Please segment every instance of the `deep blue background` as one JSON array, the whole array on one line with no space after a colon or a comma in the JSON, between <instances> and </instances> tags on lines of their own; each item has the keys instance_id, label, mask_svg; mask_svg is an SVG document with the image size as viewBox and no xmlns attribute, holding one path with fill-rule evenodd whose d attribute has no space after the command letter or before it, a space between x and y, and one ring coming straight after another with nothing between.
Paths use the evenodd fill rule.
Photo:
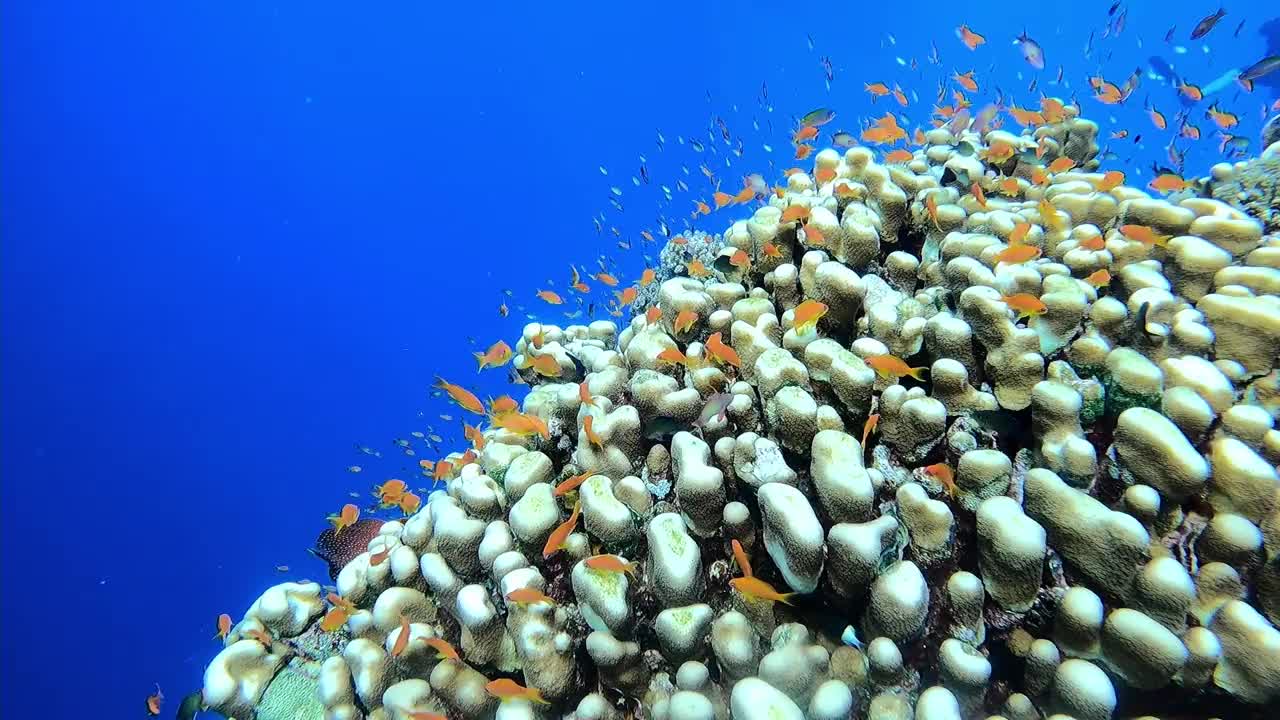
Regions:
<instances>
[{"instance_id":1,"label":"deep blue background","mask_svg":"<svg viewBox=\"0 0 1280 720\"><path fill-rule=\"evenodd\" d=\"M904 15L901 4L833 5L646 3L643 9L550 3L355 3L119 2L12 2L3 4L0 127L3 449L0 715L8 717L134 717L158 680L174 709L218 648L210 639L218 612L239 616L263 588L286 577L323 577L323 568L303 551L352 489L362 491L411 463L390 442L430 423L456 439L458 426L436 417L452 410L426 393L435 373L495 395L504 388L500 372L476 382L467 335L484 345L517 332L521 305L551 277L563 292L570 261L589 266L601 252L616 257L631 278L641 269L640 249L625 254L591 225L598 211L632 239L662 212L677 232L693 204L689 193L664 208L656 186L684 177L702 197L710 192L696 165L706 161L736 190L742 173L792 166L786 135L793 116L826 104L842 113L834 125L857 131L856 115L888 110L865 99L863 81L894 80L921 97L904 115L924 123L940 71L977 68L980 83L1022 91L1032 73L1008 41L1025 26L1049 53L1041 88L1062 62L1078 92L1100 63L1080 57L1088 32L1105 22L1107 2L1072 17L1034 9L942 3ZM1135 5L1105 75L1119 83L1162 37L1174 15L1181 34L1212 7L1164 2ZM1262 19L1262 5L1238 3L1210 38L1203 83L1232 63L1249 63L1262 49L1249 26L1236 42L1229 37L1239 18ZM706 138L716 114L745 142L746 158L695 153L676 136ZM1151 131L1138 106L1105 110L1085 99L1086 114ZM969 54L951 34L961 21L988 35L989 45ZM1243 135L1257 136L1259 97L1225 103L1243 115ZM644 154L655 184L637 190L630 182ZM828 93L817 58L826 53L836 62L836 82ZM1149 162L1163 156L1162 143L1121 154ZM503 286L515 291L508 320L496 314ZM606 204L610 185L623 189L624 214ZM943 55L941 69L925 63L932 37ZM355 453L356 441L382 450L381 462ZM1151 83L1151 98L1175 109L1170 92ZM1191 171L1212 160L1212 142L1204 142ZM757 101L764 81L776 111L767 114ZM919 73L897 66L895 56L920 59Z\"/></svg>"}]
</instances>

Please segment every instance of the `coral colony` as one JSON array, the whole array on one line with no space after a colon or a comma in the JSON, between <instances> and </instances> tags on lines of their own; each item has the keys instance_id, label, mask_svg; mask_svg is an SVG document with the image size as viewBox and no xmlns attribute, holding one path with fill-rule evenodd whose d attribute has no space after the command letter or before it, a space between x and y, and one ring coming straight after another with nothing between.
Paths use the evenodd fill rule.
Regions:
<instances>
[{"instance_id":1,"label":"coral colony","mask_svg":"<svg viewBox=\"0 0 1280 720\"><path fill-rule=\"evenodd\" d=\"M1268 159L1218 165L1205 179L1158 178L1152 193L1098 170L1097 125L1060 104L1058 116L1023 134L939 127L899 162L882 164L870 148L823 149L718 236L693 235L668 243L627 324L527 325L512 352L531 389L522 405L489 412L467 455L450 455L443 485L402 521L330 531L328 558L342 557L341 533L369 532L339 566L334 590L306 582L272 586L230 630L204 676L203 703L238 720L527 718L715 720L878 718L1108 718L1120 713L1244 717L1280 705L1280 430L1280 241L1239 207L1271 223L1277 196L1257 176Z\"/></svg>"}]
</instances>

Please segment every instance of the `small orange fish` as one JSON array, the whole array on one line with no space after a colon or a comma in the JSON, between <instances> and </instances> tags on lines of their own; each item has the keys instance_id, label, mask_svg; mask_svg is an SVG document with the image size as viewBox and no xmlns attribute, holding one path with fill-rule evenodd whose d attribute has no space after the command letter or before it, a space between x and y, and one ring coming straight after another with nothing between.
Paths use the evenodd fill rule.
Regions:
<instances>
[{"instance_id":1,"label":"small orange fish","mask_svg":"<svg viewBox=\"0 0 1280 720\"><path fill-rule=\"evenodd\" d=\"M1169 236L1156 233L1153 229L1147 226L1131 224L1121 225L1119 230L1122 235L1127 238L1148 245L1156 245L1162 247L1166 246L1170 238Z\"/></svg>"},{"instance_id":2,"label":"small orange fish","mask_svg":"<svg viewBox=\"0 0 1280 720\"><path fill-rule=\"evenodd\" d=\"M1032 182L1038 186L1044 186L1049 184L1050 180L1048 173L1042 168L1038 167L1034 167L1032 170Z\"/></svg>"},{"instance_id":3,"label":"small orange fish","mask_svg":"<svg viewBox=\"0 0 1280 720\"><path fill-rule=\"evenodd\" d=\"M543 550L543 558L546 559L563 548L567 539L574 529L578 519L580 511L580 503L575 503L574 508L569 518L555 529L548 538Z\"/></svg>"},{"instance_id":4,"label":"small orange fish","mask_svg":"<svg viewBox=\"0 0 1280 720\"><path fill-rule=\"evenodd\" d=\"M452 645L442 638L438 637L434 637L425 640L426 644L437 651L437 659L460 661L460 655Z\"/></svg>"},{"instance_id":5,"label":"small orange fish","mask_svg":"<svg viewBox=\"0 0 1280 720\"><path fill-rule=\"evenodd\" d=\"M484 408L482 404L474 394L459 386L448 382L443 379L438 377L435 387L444 390L450 397L453 402L468 411L480 415L484 415Z\"/></svg>"},{"instance_id":6,"label":"small orange fish","mask_svg":"<svg viewBox=\"0 0 1280 720\"><path fill-rule=\"evenodd\" d=\"M804 241L809 244L819 246L826 245L826 240L825 236L816 226L810 225L804 225L802 229L804 233Z\"/></svg>"},{"instance_id":7,"label":"small orange fish","mask_svg":"<svg viewBox=\"0 0 1280 720\"><path fill-rule=\"evenodd\" d=\"M1103 236L1099 234L1097 234L1080 241L1079 246L1083 249L1094 251L1102 250L1105 246L1105 242Z\"/></svg>"},{"instance_id":8,"label":"small orange fish","mask_svg":"<svg viewBox=\"0 0 1280 720\"><path fill-rule=\"evenodd\" d=\"M871 433L874 432L878 424L880 416L877 412L873 414L870 414L864 424L861 441L861 445L865 449L867 445L867 440Z\"/></svg>"},{"instance_id":9,"label":"small orange fish","mask_svg":"<svg viewBox=\"0 0 1280 720\"><path fill-rule=\"evenodd\" d=\"M434 480L442 480L451 477L454 469L453 464L448 461L442 460L436 463L432 476ZM502 423L495 423L501 428Z\"/></svg>"},{"instance_id":10,"label":"small orange fish","mask_svg":"<svg viewBox=\"0 0 1280 720\"><path fill-rule=\"evenodd\" d=\"M837 198L841 199L852 200L860 199L864 196L860 190L846 183L843 182L836 185L833 192Z\"/></svg>"},{"instance_id":11,"label":"small orange fish","mask_svg":"<svg viewBox=\"0 0 1280 720\"><path fill-rule=\"evenodd\" d=\"M1203 99L1203 94L1200 88L1192 84L1184 82L1176 87L1183 96L1193 101L1199 101Z\"/></svg>"},{"instance_id":12,"label":"small orange fish","mask_svg":"<svg viewBox=\"0 0 1280 720\"><path fill-rule=\"evenodd\" d=\"M225 639L229 634L233 625L231 617L227 614L223 613L218 616L216 623L217 634L213 637L217 639Z\"/></svg>"},{"instance_id":13,"label":"small orange fish","mask_svg":"<svg viewBox=\"0 0 1280 720\"><path fill-rule=\"evenodd\" d=\"M1050 163L1048 170L1054 173L1059 173L1067 171L1075 167L1075 161L1068 157L1059 157Z\"/></svg>"},{"instance_id":14,"label":"small orange fish","mask_svg":"<svg viewBox=\"0 0 1280 720\"><path fill-rule=\"evenodd\" d=\"M907 107L909 103L906 95L900 87L895 84L892 94L901 107Z\"/></svg>"},{"instance_id":15,"label":"small orange fish","mask_svg":"<svg viewBox=\"0 0 1280 720\"><path fill-rule=\"evenodd\" d=\"M326 598L331 604L344 610L350 614L356 612L356 607L354 603L340 596L333 592L329 592Z\"/></svg>"},{"instance_id":16,"label":"small orange fish","mask_svg":"<svg viewBox=\"0 0 1280 720\"><path fill-rule=\"evenodd\" d=\"M797 334L807 333L810 329L816 329L816 325L827 312L829 308L826 304L816 300L806 300L794 309L793 328Z\"/></svg>"},{"instance_id":17,"label":"small orange fish","mask_svg":"<svg viewBox=\"0 0 1280 720\"><path fill-rule=\"evenodd\" d=\"M526 357L525 362L521 369L532 369L539 375L546 377L559 377L562 372L561 366L554 356L550 354L537 355L539 356Z\"/></svg>"},{"instance_id":18,"label":"small orange fish","mask_svg":"<svg viewBox=\"0 0 1280 720\"><path fill-rule=\"evenodd\" d=\"M417 512L421 504L421 500L419 496L409 491L402 496L398 504L402 512L405 516L409 516Z\"/></svg>"},{"instance_id":19,"label":"small orange fish","mask_svg":"<svg viewBox=\"0 0 1280 720\"><path fill-rule=\"evenodd\" d=\"M537 297L550 304L555 305L559 305L563 303L562 299L556 292L549 290L541 290L536 293Z\"/></svg>"},{"instance_id":20,"label":"small orange fish","mask_svg":"<svg viewBox=\"0 0 1280 720\"><path fill-rule=\"evenodd\" d=\"M477 427L464 422L464 438L477 450L482 450L487 441L481 430Z\"/></svg>"},{"instance_id":21,"label":"small orange fish","mask_svg":"<svg viewBox=\"0 0 1280 720\"><path fill-rule=\"evenodd\" d=\"M614 572L624 572L634 576L638 565L634 562L627 562L618 556L610 554L600 554L588 558L584 561L587 568L599 571Z\"/></svg>"},{"instance_id":22,"label":"small orange fish","mask_svg":"<svg viewBox=\"0 0 1280 720\"><path fill-rule=\"evenodd\" d=\"M1001 140L996 140L980 154L991 163L1002 164L1012 158L1016 153L1014 146L1009 142Z\"/></svg>"},{"instance_id":23,"label":"small orange fish","mask_svg":"<svg viewBox=\"0 0 1280 720\"><path fill-rule=\"evenodd\" d=\"M400 613L400 625L399 632L391 650L392 657L399 657L407 647L410 639L411 631L409 622L406 616Z\"/></svg>"},{"instance_id":24,"label":"small orange fish","mask_svg":"<svg viewBox=\"0 0 1280 720\"><path fill-rule=\"evenodd\" d=\"M350 503L346 503L342 508L339 514L329 516L328 519L333 525L335 530L335 538L344 529L353 525L358 521L360 513L359 507Z\"/></svg>"},{"instance_id":25,"label":"small orange fish","mask_svg":"<svg viewBox=\"0 0 1280 720\"><path fill-rule=\"evenodd\" d=\"M1210 118L1218 127L1225 130L1235 126L1240 122L1236 114L1220 110L1216 103L1206 111L1206 116Z\"/></svg>"},{"instance_id":26,"label":"small orange fish","mask_svg":"<svg viewBox=\"0 0 1280 720\"><path fill-rule=\"evenodd\" d=\"M678 333L683 333L689 331L698 320L698 314L690 310L685 310L678 313L673 324L673 329Z\"/></svg>"},{"instance_id":27,"label":"small orange fish","mask_svg":"<svg viewBox=\"0 0 1280 720\"><path fill-rule=\"evenodd\" d=\"M909 376L918 381L924 381L923 373L927 372L928 368L924 366L913 368L909 367L906 362L896 356L887 354L865 358L864 362L875 371L877 375L883 379L898 379L905 376Z\"/></svg>"},{"instance_id":28,"label":"small orange fish","mask_svg":"<svg viewBox=\"0 0 1280 720\"><path fill-rule=\"evenodd\" d=\"M984 192L977 182L974 182L971 186L971 193L976 200L980 208L984 210L988 209L987 200Z\"/></svg>"},{"instance_id":29,"label":"small orange fish","mask_svg":"<svg viewBox=\"0 0 1280 720\"><path fill-rule=\"evenodd\" d=\"M1037 297L1028 293L1019 293L1014 295L1004 296L1000 299L1016 312L1019 319L1027 317L1042 315L1047 311L1047 306Z\"/></svg>"},{"instance_id":30,"label":"small orange fish","mask_svg":"<svg viewBox=\"0 0 1280 720\"><path fill-rule=\"evenodd\" d=\"M639 282L642 287L646 287L656 279L656 272L651 268L646 268L642 273Z\"/></svg>"},{"instance_id":31,"label":"small orange fish","mask_svg":"<svg viewBox=\"0 0 1280 720\"><path fill-rule=\"evenodd\" d=\"M499 340L488 348L487 352L481 353L473 353L479 365L478 370L500 367L506 364L512 356L512 349L503 341Z\"/></svg>"},{"instance_id":32,"label":"small orange fish","mask_svg":"<svg viewBox=\"0 0 1280 720\"><path fill-rule=\"evenodd\" d=\"M675 348L667 348L662 351L656 356L656 360L663 363L687 365L689 359L681 352Z\"/></svg>"},{"instance_id":33,"label":"small orange fish","mask_svg":"<svg viewBox=\"0 0 1280 720\"><path fill-rule=\"evenodd\" d=\"M815 178L820 184L830 182L836 178L837 174L835 169L831 168L820 168L815 171Z\"/></svg>"},{"instance_id":34,"label":"small orange fish","mask_svg":"<svg viewBox=\"0 0 1280 720\"><path fill-rule=\"evenodd\" d=\"M1002 193L1008 196L1013 196L1020 193L1020 187L1016 178L1004 178L997 183L997 187L1000 191Z\"/></svg>"},{"instance_id":35,"label":"small orange fish","mask_svg":"<svg viewBox=\"0 0 1280 720\"><path fill-rule=\"evenodd\" d=\"M730 257L729 261L730 265L739 269L744 270L750 267L750 256L743 250L738 248Z\"/></svg>"},{"instance_id":36,"label":"small orange fish","mask_svg":"<svg viewBox=\"0 0 1280 720\"><path fill-rule=\"evenodd\" d=\"M753 599L771 602L779 601L789 605L791 598L797 593L779 593L768 583L753 576L745 576L731 579L730 584L733 588L743 595Z\"/></svg>"},{"instance_id":37,"label":"small orange fish","mask_svg":"<svg viewBox=\"0 0 1280 720\"><path fill-rule=\"evenodd\" d=\"M552 704L542 698L539 690L535 688L526 688L513 680L505 678L491 681L484 686L487 693L503 702L521 699L544 705Z\"/></svg>"},{"instance_id":38,"label":"small orange fish","mask_svg":"<svg viewBox=\"0 0 1280 720\"><path fill-rule=\"evenodd\" d=\"M986 42L985 37L973 31L966 25L963 24L956 29L956 34L963 44L971 51L975 49Z\"/></svg>"},{"instance_id":39,"label":"small orange fish","mask_svg":"<svg viewBox=\"0 0 1280 720\"><path fill-rule=\"evenodd\" d=\"M771 242L766 242L763 246L762 251L765 256L771 258L781 258L782 254L779 248Z\"/></svg>"},{"instance_id":40,"label":"small orange fish","mask_svg":"<svg viewBox=\"0 0 1280 720\"><path fill-rule=\"evenodd\" d=\"M711 213L711 209L704 201L696 201L695 203L696 209L693 215L702 214L708 215ZM683 240L683 238L676 238L679 240ZM685 243L676 243L679 244L687 244Z\"/></svg>"},{"instance_id":41,"label":"small orange fish","mask_svg":"<svg viewBox=\"0 0 1280 720\"><path fill-rule=\"evenodd\" d=\"M150 716L158 716L162 709L162 705L164 696L157 682L155 693L147 697L145 705L146 711Z\"/></svg>"},{"instance_id":42,"label":"small orange fish","mask_svg":"<svg viewBox=\"0 0 1280 720\"><path fill-rule=\"evenodd\" d=\"M802 160L807 159L812 154L814 147L808 144L801 144L797 146L795 154L795 159Z\"/></svg>"},{"instance_id":43,"label":"small orange fish","mask_svg":"<svg viewBox=\"0 0 1280 720\"><path fill-rule=\"evenodd\" d=\"M864 90L874 98L881 97L887 95L891 92L890 88L883 82L877 82L875 83L864 83Z\"/></svg>"},{"instance_id":44,"label":"small orange fish","mask_svg":"<svg viewBox=\"0 0 1280 720\"><path fill-rule=\"evenodd\" d=\"M732 366L736 368L741 368L741 361L739 356L733 348L725 344L722 340L722 332L716 332L707 339L705 346L708 352L712 357L721 362Z\"/></svg>"},{"instance_id":45,"label":"small orange fish","mask_svg":"<svg viewBox=\"0 0 1280 720\"><path fill-rule=\"evenodd\" d=\"M520 405L509 395L504 395L491 401L489 411L490 417L496 417L508 413L516 411Z\"/></svg>"},{"instance_id":46,"label":"small orange fish","mask_svg":"<svg viewBox=\"0 0 1280 720\"><path fill-rule=\"evenodd\" d=\"M344 625L349 618L349 612L345 609L341 607L332 607L322 619L320 623L320 629L325 632L334 632Z\"/></svg>"},{"instance_id":47,"label":"small orange fish","mask_svg":"<svg viewBox=\"0 0 1280 720\"><path fill-rule=\"evenodd\" d=\"M756 194L754 189L749 186L745 187L734 196L734 202L737 204L742 204L747 203L754 199Z\"/></svg>"},{"instance_id":48,"label":"small orange fish","mask_svg":"<svg viewBox=\"0 0 1280 720\"><path fill-rule=\"evenodd\" d=\"M740 543L737 539L731 539L731 545L733 556L738 566L744 577L753 577L752 568L745 551Z\"/></svg>"},{"instance_id":49,"label":"small orange fish","mask_svg":"<svg viewBox=\"0 0 1280 720\"><path fill-rule=\"evenodd\" d=\"M1123 183L1125 179L1125 174L1121 171L1114 170L1106 172L1100 180L1095 183L1095 189L1099 192L1109 192Z\"/></svg>"},{"instance_id":50,"label":"small orange fish","mask_svg":"<svg viewBox=\"0 0 1280 720\"><path fill-rule=\"evenodd\" d=\"M1026 222L1021 222L1016 224L1014 228L1010 233L1008 240L1009 246L1014 246L1023 244L1031 228L1031 224Z\"/></svg>"},{"instance_id":51,"label":"small orange fish","mask_svg":"<svg viewBox=\"0 0 1280 720\"><path fill-rule=\"evenodd\" d=\"M1041 250L1035 246L1025 245L1013 245L1001 251L994 256L994 261L1015 264L1022 263L1038 258L1041 254Z\"/></svg>"},{"instance_id":52,"label":"small orange fish","mask_svg":"<svg viewBox=\"0 0 1280 720\"><path fill-rule=\"evenodd\" d=\"M636 286L631 286L624 289L623 291L615 293L620 307L626 307L632 304L637 299L639 290Z\"/></svg>"},{"instance_id":53,"label":"small orange fish","mask_svg":"<svg viewBox=\"0 0 1280 720\"><path fill-rule=\"evenodd\" d=\"M394 548L388 543L379 551L370 555L369 564L372 566L377 566L386 561Z\"/></svg>"},{"instance_id":54,"label":"small orange fish","mask_svg":"<svg viewBox=\"0 0 1280 720\"><path fill-rule=\"evenodd\" d=\"M545 439L549 439L549 430L545 420L535 415L513 412L505 415L495 420L495 426L505 429L521 436L528 436L536 434Z\"/></svg>"},{"instance_id":55,"label":"small orange fish","mask_svg":"<svg viewBox=\"0 0 1280 720\"><path fill-rule=\"evenodd\" d=\"M925 474L937 480L942 484L948 495L954 498L958 489L954 481L954 475L951 467L945 463L937 463L923 468Z\"/></svg>"},{"instance_id":56,"label":"small orange fish","mask_svg":"<svg viewBox=\"0 0 1280 720\"><path fill-rule=\"evenodd\" d=\"M593 429L594 417L588 414L583 418L583 430L590 444L595 446L601 450L604 450L604 444L602 439L598 433Z\"/></svg>"},{"instance_id":57,"label":"small orange fish","mask_svg":"<svg viewBox=\"0 0 1280 720\"><path fill-rule=\"evenodd\" d=\"M578 385L579 391L578 395L581 404L589 406L595 406L594 399L589 390L588 384L586 380L584 380Z\"/></svg>"},{"instance_id":58,"label":"small orange fish","mask_svg":"<svg viewBox=\"0 0 1280 720\"><path fill-rule=\"evenodd\" d=\"M796 144L816 138L820 131L817 127L811 126L805 126L796 131L793 135L792 142Z\"/></svg>"},{"instance_id":59,"label":"small orange fish","mask_svg":"<svg viewBox=\"0 0 1280 720\"><path fill-rule=\"evenodd\" d=\"M968 91L973 92L977 92L979 88L974 76L974 71L972 70L962 74L957 72L953 74L953 79Z\"/></svg>"},{"instance_id":60,"label":"small orange fish","mask_svg":"<svg viewBox=\"0 0 1280 720\"><path fill-rule=\"evenodd\" d=\"M909 150L903 149L900 149L887 153L884 158L884 163L895 164L906 163L910 161L914 158L914 154Z\"/></svg>"},{"instance_id":61,"label":"small orange fish","mask_svg":"<svg viewBox=\"0 0 1280 720\"><path fill-rule=\"evenodd\" d=\"M928 216L939 231L941 230L938 218L938 207L935 195L931 193L925 198L925 205Z\"/></svg>"},{"instance_id":62,"label":"small orange fish","mask_svg":"<svg viewBox=\"0 0 1280 720\"><path fill-rule=\"evenodd\" d=\"M1037 204L1037 208L1042 223L1051 230L1056 231L1062 231L1066 229L1066 223L1058 216L1058 212L1054 205L1046 199L1042 198Z\"/></svg>"},{"instance_id":63,"label":"small orange fish","mask_svg":"<svg viewBox=\"0 0 1280 720\"><path fill-rule=\"evenodd\" d=\"M613 287L618 284L618 280L611 274L604 272L599 272L594 277L606 286Z\"/></svg>"},{"instance_id":64,"label":"small orange fish","mask_svg":"<svg viewBox=\"0 0 1280 720\"><path fill-rule=\"evenodd\" d=\"M1165 193L1184 190L1191 184L1178 175L1170 173L1165 173L1156 177L1149 183L1149 187L1154 190Z\"/></svg>"},{"instance_id":65,"label":"small orange fish","mask_svg":"<svg viewBox=\"0 0 1280 720\"><path fill-rule=\"evenodd\" d=\"M1163 130L1167 129L1167 121L1163 113L1152 107L1148 107L1147 110L1149 116L1153 123L1158 129Z\"/></svg>"},{"instance_id":66,"label":"small orange fish","mask_svg":"<svg viewBox=\"0 0 1280 720\"><path fill-rule=\"evenodd\" d=\"M809 208L801 205L791 205L783 211L780 222L806 221L810 218L811 212Z\"/></svg>"},{"instance_id":67,"label":"small orange fish","mask_svg":"<svg viewBox=\"0 0 1280 720\"><path fill-rule=\"evenodd\" d=\"M699 259L695 259L686 265L687 271L691 277L700 278L709 276L711 273Z\"/></svg>"},{"instance_id":68,"label":"small orange fish","mask_svg":"<svg viewBox=\"0 0 1280 720\"><path fill-rule=\"evenodd\" d=\"M713 193L713 201L717 210L721 209L733 202L733 197L727 193L718 190Z\"/></svg>"},{"instance_id":69,"label":"small orange fish","mask_svg":"<svg viewBox=\"0 0 1280 720\"><path fill-rule=\"evenodd\" d=\"M1084 279L1086 283L1096 288L1101 288L1110 284L1111 279L1111 275L1107 269L1103 268L1096 271Z\"/></svg>"},{"instance_id":70,"label":"small orange fish","mask_svg":"<svg viewBox=\"0 0 1280 720\"><path fill-rule=\"evenodd\" d=\"M557 485L552 494L557 497L563 496L575 490L587 479L596 473L588 471L569 478Z\"/></svg>"},{"instance_id":71,"label":"small orange fish","mask_svg":"<svg viewBox=\"0 0 1280 720\"><path fill-rule=\"evenodd\" d=\"M374 493L380 498L381 502L384 506L389 506L396 503L407 489L407 485L404 480L392 479L373 488Z\"/></svg>"},{"instance_id":72,"label":"small orange fish","mask_svg":"<svg viewBox=\"0 0 1280 720\"><path fill-rule=\"evenodd\" d=\"M505 596L507 601L519 605L525 605L543 603L555 605L555 601L551 598L535 588L526 587L524 588L519 588L510 592Z\"/></svg>"},{"instance_id":73,"label":"small orange fish","mask_svg":"<svg viewBox=\"0 0 1280 720\"><path fill-rule=\"evenodd\" d=\"M649 308L646 312L645 318L648 325L654 325L661 319L662 313L660 307L656 305Z\"/></svg>"}]
</instances>

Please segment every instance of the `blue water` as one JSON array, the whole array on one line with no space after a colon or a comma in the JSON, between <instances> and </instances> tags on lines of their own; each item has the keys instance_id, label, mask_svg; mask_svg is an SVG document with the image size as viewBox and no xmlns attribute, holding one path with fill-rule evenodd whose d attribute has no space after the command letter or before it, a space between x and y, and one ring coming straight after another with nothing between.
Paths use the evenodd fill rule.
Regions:
<instances>
[{"instance_id":1,"label":"blue water","mask_svg":"<svg viewBox=\"0 0 1280 720\"><path fill-rule=\"evenodd\" d=\"M324 578L324 567L304 551L347 496L436 456L420 444L409 459L391 441L430 426L457 444L460 414L428 393L436 374L493 395L507 390L502 371L476 378L471 352L519 331L523 306L552 323L559 315L532 297L551 277L563 292L570 262L589 268L604 253L631 279L643 268L640 229L655 230L659 214L679 233L696 196L710 195L697 164L705 162L733 186L749 171L774 179L790 165L792 117L824 104L840 113L833 126L857 131L857 118L899 109L885 98L872 106L861 83L882 80L918 92L903 126L925 123L942 71L975 69L985 92L998 85L1025 105L1039 100L1025 89L1034 74L1009 42L1024 26L1048 54L1039 88L1066 97L1048 83L1062 64L1089 117L1152 140L1113 143L1131 177L1164 157L1168 134L1154 132L1140 107L1145 95L1172 116L1178 105L1171 90L1147 79L1128 106L1106 109L1089 99L1084 77L1099 70L1117 83L1157 50L1181 65L1192 61L1197 83L1261 57L1264 3L1239 3L1203 43L1185 42L1186 31L1212 8L1203 3L1129 3L1128 26L1118 40L1095 40L1095 59L1082 57L1087 35L1105 24L1107 2L1073 14L1021 6L858 4L736 3L713 9L694 3L601 4L495 3L144 3L15 2L3 5L0 185L3 405L0 717L135 717L158 681L174 709L219 646L210 639L218 612L239 616L266 586L287 578ZM1230 87L1221 104L1241 115L1239 134L1255 139L1268 87L1246 98ZM708 139L718 115L745 156L715 139L716 154L695 152L677 137ZM1187 158L1189 175L1217 160L1211 122L1196 118L1206 137ZM988 44L970 54L952 35L962 21L988 36ZM657 187L680 178L695 188L667 204ZM1173 22L1189 56L1179 60L1161 39ZM835 82L827 90L818 58L834 62ZM636 244L630 253L617 249L610 225ZM643 154L652 183L633 186ZM623 190L621 213L607 203L611 185ZM943 57L939 68L926 62L931 38ZM729 220L718 215L698 226L719 232ZM380 450L381 460L356 453L357 442ZM1238 41L1230 36L1240 18L1249 20ZM606 231L598 236L592 218L602 213Z\"/></svg>"}]
</instances>

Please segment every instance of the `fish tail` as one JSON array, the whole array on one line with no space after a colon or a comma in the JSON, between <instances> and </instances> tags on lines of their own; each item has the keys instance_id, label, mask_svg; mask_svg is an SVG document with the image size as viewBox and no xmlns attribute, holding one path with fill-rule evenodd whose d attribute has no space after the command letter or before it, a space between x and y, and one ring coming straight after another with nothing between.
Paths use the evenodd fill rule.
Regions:
<instances>
[{"instance_id":1,"label":"fish tail","mask_svg":"<svg viewBox=\"0 0 1280 720\"><path fill-rule=\"evenodd\" d=\"M916 368L912 368L907 374L916 380L922 382L926 380L923 375L929 368L922 366Z\"/></svg>"},{"instance_id":2,"label":"fish tail","mask_svg":"<svg viewBox=\"0 0 1280 720\"><path fill-rule=\"evenodd\" d=\"M779 595L777 600L783 603L788 605L792 605L791 599L798 593L792 592L790 593L784 593Z\"/></svg>"}]
</instances>

